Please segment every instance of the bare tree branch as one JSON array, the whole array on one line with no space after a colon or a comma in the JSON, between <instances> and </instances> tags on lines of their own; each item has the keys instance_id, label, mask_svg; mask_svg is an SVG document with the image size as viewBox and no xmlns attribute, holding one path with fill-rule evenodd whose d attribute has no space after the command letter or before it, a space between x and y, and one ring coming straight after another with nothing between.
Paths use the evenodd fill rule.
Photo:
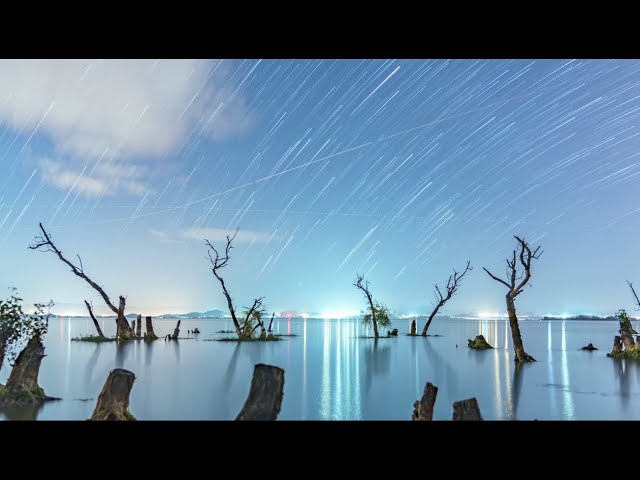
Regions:
<instances>
[{"instance_id":1,"label":"bare tree branch","mask_svg":"<svg viewBox=\"0 0 640 480\"><path fill-rule=\"evenodd\" d=\"M483 266L483 270L493 279L503 284L508 288L511 288L511 286L505 281L497 277L490 272L484 267Z\"/></svg>"},{"instance_id":2,"label":"bare tree branch","mask_svg":"<svg viewBox=\"0 0 640 480\"><path fill-rule=\"evenodd\" d=\"M95 290L100 294L107 305L113 312L117 314L119 313L118 309L111 301L101 286L98 285L85 274L82 267L82 263L80 261L80 269L64 257L61 251L56 247L51 238L40 222L39 226L42 232L42 236L36 236L33 243L27 248L34 250L44 251L46 252L51 251L55 253L62 262L69 266L72 272L77 276L83 279Z\"/></svg>"},{"instance_id":3,"label":"bare tree branch","mask_svg":"<svg viewBox=\"0 0 640 480\"><path fill-rule=\"evenodd\" d=\"M634 296L636 305L639 307L640 307L640 299L639 299L633 286L632 283L627 280L627 282L632 291L632 292ZM635 308L635 310L640 310L640 308Z\"/></svg>"},{"instance_id":4,"label":"bare tree branch","mask_svg":"<svg viewBox=\"0 0 640 480\"><path fill-rule=\"evenodd\" d=\"M462 273L458 272L453 268L453 274L449 276L445 289L446 291L446 295L444 295L437 284L435 284L435 295L437 302L433 310L428 319L422 332L422 336L426 336L429 327L433 319L439 310L441 308L455 295L459 288L463 279L473 268L470 264L468 260L466 266Z\"/></svg>"}]
</instances>

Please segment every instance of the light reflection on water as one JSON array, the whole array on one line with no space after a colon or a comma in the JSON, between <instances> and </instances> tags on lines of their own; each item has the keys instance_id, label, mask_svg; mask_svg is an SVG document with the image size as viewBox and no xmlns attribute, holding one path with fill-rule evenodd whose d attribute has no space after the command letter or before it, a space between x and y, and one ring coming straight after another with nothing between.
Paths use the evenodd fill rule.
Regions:
<instances>
[{"instance_id":1,"label":"light reflection on water","mask_svg":"<svg viewBox=\"0 0 640 480\"><path fill-rule=\"evenodd\" d=\"M204 341L224 336L215 332L232 328L230 320L183 319L180 330L186 339L176 342L163 341L162 336L173 331L175 319L156 320L156 331L161 339L153 343L131 342L126 344L71 342L72 337L94 333L90 319L52 319L39 381L49 395L64 398L35 409L21 409L0 413L2 419L88 419L109 371L119 366L137 374L131 396L131 412L140 419L235 419L248 393L255 363L276 364L285 370L284 398L279 419L339 420L410 419L414 401L420 397L428 380L440 388L434 411L434 419L451 419L453 402L475 396L485 419L640 419L640 368L635 362L615 361L605 356L618 327L615 322L581 321L522 321L521 325L526 351L539 361L515 369L508 323L500 320L436 319L431 327L432 337L406 337L412 319L394 321L401 334L396 338L367 339L372 333L355 320L274 319L274 332L290 334L280 342L242 344ZM482 333L495 350L474 351L467 348L467 340ZM100 320L107 335L114 333L115 321ZM5 382L11 368L6 364L0 372L0 384ZM591 342L601 349L594 352L580 351L581 347ZM185 333L197 326L203 332L196 337ZM425 325L421 317L417 326Z\"/></svg>"}]
</instances>

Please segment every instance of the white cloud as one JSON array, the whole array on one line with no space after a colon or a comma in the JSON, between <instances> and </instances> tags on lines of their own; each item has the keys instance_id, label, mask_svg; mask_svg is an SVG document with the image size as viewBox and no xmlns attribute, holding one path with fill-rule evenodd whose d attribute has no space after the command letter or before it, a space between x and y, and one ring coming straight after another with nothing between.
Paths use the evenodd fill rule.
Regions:
<instances>
[{"instance_id":1,"label":"white cloud","mask_svg":"<svg viewBox=\"0 0 640 480\"><path fill-rule=\"evenodd\" d=\"M102 155L104 164L120 162L119 169L128 173L128 168L160 159L179 150L192 131L205 134L218 140L243 133L251 124L252 117L243 98L236 95L231 99L232 92L224 84L224 66L212 61L192 60L0 60L0 123L29 135L36 128L50 138L58 152L64 156L57 166L42 172L45 180L62 188L68 188L86 165L92 166ZM82 179L83 194L94 195L105 188L111 179L104 169L97 169ZM139 194L148 191L140 178L118 183L115 188Z\"/></svg>"},{"instance_id":2,"label":"white cloud","mask_svg":"<svg viewBox=\"0 0 640 480\"><path fill-rule=\"evenodd\" d=\"M168 244L182 243L182 242L170 236L168 233L164 232L154 229L149 229L150 233L159 241L162 243L170 243Z\"/></svg>"}]
</instances>

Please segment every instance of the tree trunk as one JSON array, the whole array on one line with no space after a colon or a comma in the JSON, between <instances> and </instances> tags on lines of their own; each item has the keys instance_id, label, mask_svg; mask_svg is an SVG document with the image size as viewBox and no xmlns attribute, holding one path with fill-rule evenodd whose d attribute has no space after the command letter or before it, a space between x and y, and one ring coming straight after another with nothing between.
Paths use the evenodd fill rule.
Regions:
<instances>
[{"instance_id":1,"label":"tree trunk","mask_svg":"<svg viewBox=\"0 0 640 480\"><path fill-rule=\"evenodd\" d=\"M516 361L523 362L531 362L536 360L526 353L524 349L520 331L516 314L514 299L512 298L510 292L506 296L507 309L514 347L516 355Z\"/></svg>"},{"instance_id":2,"label":"tree trunk","mask_svg":"<svg viewBox=\"0 0 640 480\"><path fill-rule=\"evenodd\" d=\"M612 355L614 355L622 353L622 349L621 338L620 336L615 336L614 339L613 348L611 354Z\"/></svg>"},{"instance_id":3,"label":"tree trunk","mask_svg":"<svg viewBox=\"0 0 640 480\"><path fill-rule=\"evenodd\" d=\"M7 341L4 335L0 335L0 369L1 371L4 361L4 360L6 353L6 345Z\"/></svg>"},{"instance_id":4,"label":"tree trunk","mask_svg":"<svg viewBox=\"0 0 640 480\"><path fill-rule=\"evenodd\" d=\"M91 305L85 300L85 304L88 310L97 332L99 336L104 338L105 337L97 320L93 312Z\"/></svg>"},{"instance_id":5,"label":"tree trunk","mask_svg":"<svg viewBox=\"0 0 640 480\"><path fill-rule=\"evenodd\" d=\"M236 420L263 421L271 421L276 420L280 411L283 396L284 370L278 367L258 363L255 367L250 391L244 406L236 419Z\"/></svg>"},{"instance_id":6,"label":"tree trunk","mask_svg":"<svg viewBox=\"0 0 640 480\"><path fill-rule=\"evenodd\" d=\"M416 335L417 328L416 327L416 320L414 319L411 324L410 335Z\"/></svg>"},{"instance_id":7,"label":"tree trunk","mask_svg":"<svg viewBox=\"0 0 640 480\"><path fill-rule=\"evenodd\" d=\"M128 410L129 402L129 396L136 376L128 370L118 368L111 371L100 394L94 411L90 420L99 421L117 421L136 420Z\"/></svg>"},{"instance_id":8,"label":"tree trunk","mask_svg":"<svg viewBox=\"0 0 640 480\"><path fill-rule=\"evenodd\" d=\"M137 318L136 327L136 335L137 337L141 337L141 330L142 316L139 314Z\"/></svg>"},{"instance_id":9,"label":"tree trunk","mask_svg":"<svg viewBox=\"0 0 640 480\"><path fill-rule=\"evenodd\" d=\"M634 350L636 346L632 334L632 327L630 321L620 321L620 336L624 345L625 349L626 350L630 351Z\"/></svg>"},{"instance_id":10,"label":"tree trunk","mask_svg":"<svg viewBox=\"0 0 640 480\"><path fill-rule=\"evenodd\" d=\"M453 407L453 421L477 421L482 420L478 403L475 397L457 402L454 402Z\"/></svg>"},{"instance_id":11,"label":"tree trunk","mask_svg":"<svg viewBox=\"0 0 640 480\"><path fill-rule=\"evenodd\" d=\"M441 306L440 303L439 303L432 312L429 317L428 320L425 325L422 332L422 336L427 336L427 332L430 325L433 319Z\"/></svg>"},{"instance_id":12,"label":"tree trunk","mask_svg":"<svg viewBox=\"0 0 640 480\"><path fill-rule=\"evenodd\" d=\"M266 339L267 333L263 326L261 328L260 339Z\"/></svg>"},{"instance_id":13,"label":"tree trunk","mask_svg":"<svg viewBox=\"0 0 640 480\"><path fill-rule=\"evenodd\" d=\"M431 421L433 416L433 410L438 390L438 387L434 386L432 383L428 382L425 387L423 395L420 401L416 401L414 404L414 410L412 416L412 421Z\"/></svg>"},{"instance_id":14,"label":"tree trunk","mask_svg":"<svg viewBox=\"0 0 640 480\"><path fill-rule=\"evenodd\" d=\"M154 332L153 327L152 321L152 317L150 316L146 316L146 329L145 340L149 341L154 340L158 338Z\"/></svg>"},{"instance_id":15,"label":"tree trunk","mask_svg":"<svg viewBox=\"0 0 640 480\"><path fill-rule=\"evenodd\" d=\"M170 339L173 340L178 340L179 334L179 329L181 321L182 320L178 320L176 327L175 327L173 335L170 336Z\"/></svg>"},{"instance_id":16,"label":"tree trunk","mask_svg":"<svg viewBox=\"0 0 640 480\"><path fill-rule=\"evenodd\" d=\"M119 306L116 320L117 324L117 338L122 339L129 339L133 337L134 333L129 324L124 314L126 302L125 297L121 296L119 298Z\"/></svg>"},{"instance_id":17,"label":"tree trunk","mask_svg":"<svg viewBox=\"0 0 640 480\"><path fill-rule=\"evenodd\" d=\"M0 405L31 404L42 402L47 399L43 389L38 386L38 376L42 358L45 356L44 351L44 347L39 337L37 336L30 339L26 346L18 356L16 360L6 385L0 392Z\"/></svg>"},{"instance_id":18,"label":"tree trunk","mask_svg":"<svg viewBox=\"0 0 640 480\"><path fill-rule=\"evenodd\" d=\"M272 334L272 325L275 314L276 313L273 313L268 327L268 333L271 334Z\"/></svg>"}]
</instances>

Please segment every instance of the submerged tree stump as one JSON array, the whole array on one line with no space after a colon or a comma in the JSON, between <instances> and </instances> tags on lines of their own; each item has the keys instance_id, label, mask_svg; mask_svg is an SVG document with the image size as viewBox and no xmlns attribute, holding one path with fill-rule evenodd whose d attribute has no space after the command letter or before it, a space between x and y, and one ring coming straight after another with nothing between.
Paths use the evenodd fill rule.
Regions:
<instances>
[{"instance_id":1,"label":"submerged tree stump","mask_svg":"<svg viewBox=\"0 0 640 480\"><path fill-rule=\"evenodd\" d=\"M35 336L29 340L25 348L21 351L16 360L8 380L6 386L0 388L0 406L25 405L40 403L51 398L46 396L43 389L38 384L38 378L41 362L44 357L44 347L39 336Z\"/></svg>"},{"instance_id":2,"label":"submerged tree stump","mask_svg":"<svg viewBox=\"0 0 640 480\"><path fill-rule=\"evenodd\" d=\"M457 421L477 421L482 420L478 403L475 397L457 402L454 402L453 407L453 416L452 420Z\"/></svg>"},{"instance_id":3,"label":"submerged tree stump","mask_svg":"<svg viewBox=\"0 0 640 480\"><path fill-rule=\"evenodd\" d=\"M594 344L590 343L588 345L581 348L581 350L585 350L590 351L598 350L598 348L592 345Z\"/></svg>"},{"instance_id":4,"label":"submerged tree stump","mask_svg":"<svg viewBox=\"0 0 640 480\"><path fill-rule=\"evenodd\" d=\"M191 332L194 334L199 334L200 332L198 328L197 327Z\"/></svg>"},{"instance_id":5,"label":"submerged tree stump","mask_svg":"<svg viewBox=\"0 0 640 480\"><path fill-rule=\"evenodd\" d=\"M410 335L416 335L417 328L416 325L416 320L414 319L411 324L410 331Z\"/></svg>"},{"instance_id":6,"label":"submerged tree stump","mask_svg":"<svg viewBox=\"0 0 640 480\"><path fill-rule=\"evenodd\" d=\"M244 406L236 419L238 421L275 421L280 411L283 396L284 374L284 370L278 367L258 363L255 367L250 391Z\"/></svg>"},{"instance_id":7,"label":"submerged tree stump","mask_svg":"<svg viewBox=\"0 0 640 480\"><path fill-rule=\"evenodd\" d=\"M154 332L153 327L152 321L152 317L150 316L146 316L146 327L145 340L149 341L154 340L158 338Z\"/></svg>"},{"instance_id":8,"label":"submerged tree stump","mask_svg":"<svg viewBox=\"0 0 640 480\"><path fill-rule=\"evenodd\" d=\"M111 371L100 394L95 408L90 420L99 421L130 421L135 419L128 409L129 403L129 396L136 376L131 372L127 370L118 368Z\"/></svg>"},{"instance_id":9,"label":"submerged tree stump","mask_svg":"<svg viewBox=\"0 0 640 480\"><path fill-rule=\"evenodd\" d=\"M468 347L474 349L491 349L493 348L486 340L483 335L477 335L474 340L468 340Z\"/></svg>"},{"instance_id":10,"label":"submerged tree stump","mask_svg":"<svg viewBox=\"0 0 640 480\"><path fill-rule=\"evenodd\" d=\"M431 383L429 381L425 386L424 392L422 398L414 403L414 409L411 420L415 421L431 421L433 417L433 410L438 390L438 388Z\"/></svg>"},{"instance_id":11,"label":"submerged tree stump","mask_svg":"<svg viewBox=\"0 0 640 480\"><path fill-rule=\"evenodd\" d=\"M137 316L136 329L136 335L137 337L141 337L142 316L140 314Z\"/></svg>"},{"instance_id":12,"label":"submerged tree stump","mask_svg":"<svg viewBox=\"0 0 640 480\"><path fill-rule=\"evenodd\" d=\"M395 328L387 334L390 336L397 336L398 334L398 330L399 329Z\"/></svg>"},{"instance_id":13,"label":"submerged tree stump","mask_svg":"<svg viewBox=\"0 0 640 480\"><path fill-rule=\"evenodd\" d=\"M181 321L182 320L178 320L177 324L174 330L174 333L168 338L171 340L175 340L177 341L179 337L179 329Z\"/></svg>"}]
</instances>

